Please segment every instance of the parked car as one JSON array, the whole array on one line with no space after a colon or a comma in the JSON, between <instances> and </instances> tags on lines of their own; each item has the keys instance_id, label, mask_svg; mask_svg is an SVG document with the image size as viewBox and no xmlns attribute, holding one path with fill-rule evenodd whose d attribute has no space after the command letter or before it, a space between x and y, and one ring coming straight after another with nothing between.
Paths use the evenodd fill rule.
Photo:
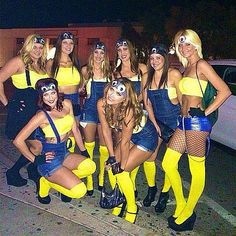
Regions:
<instances>
[{"instance_id":1,"label":"parked car","mask_svg":"<svg viewBox=\"0 0 236 236\"><path fill-rule=\"evenodd\" d=\"M213 128L211 135L211 139L217 142L236 150L236 59L222 59L218 60L212 60L208 61L213 67L220 77L226 82L230 89L233 94L223 103L219 109L219 116L217 121Z\"/></svg>"}]
</instances>

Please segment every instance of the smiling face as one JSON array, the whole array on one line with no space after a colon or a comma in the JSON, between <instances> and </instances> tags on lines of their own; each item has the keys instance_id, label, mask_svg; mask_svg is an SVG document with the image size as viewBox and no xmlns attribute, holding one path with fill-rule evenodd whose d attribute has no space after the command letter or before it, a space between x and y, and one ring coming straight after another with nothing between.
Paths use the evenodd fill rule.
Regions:
<instances>
[{"instance_id":1,"label":"smiling face","mask_svg":"<svg viewBox=\"0 0 236 236\"><path fill-rule=\"evenodd\" d=\"M100 49L95 49L93 53L93 58L95 63L100 64L104 61L105 55L105 54L104 50Z\"/></svg>"},{"instance_id":2,"label":"smiling face","mask_svg":"<svg viewBox=\"0 0 236 236\"><path fill-rule=\"evenodd\" d=\"M162 70L164 66L165 60L163 56L159 54L151 54L149 60L150 60L150 64L151 66L155 71Z\"/></svg>"},{"instance_id":3,"label":"smiling face","mask_svg":"<svg viewBox=\"0 0 236 236\"><path fill-rule=\"evenodd\" d=\"M190 43L186 42L187 43L183 42L185 43L180 43L178 46L179 51L181 55L185 58L188 58L197 53L196 47Z\"/></svg>"},{"instance_id":4,"label":"smiling face","mask_svg":"<svg viewBox=\"0 0 236 236\"><path fill-rule=\"evenodd\" d=\"M37 60L42 57L44 46L42 44L38 43L34 43L31 51L30 52L30 56L33 60Z\"/></svg>"},{"instance_id":5,"label":"smiling face","mask_svg":"<svg viewBox=\"0 0 236 236\"><path fill-rule=\"evenodd\" d=\"M61 52L68 55L71 53L72 53L72 52L74 48L74 43L72 39L63 39L61 43Z\"/></svg>"},{"instance_id":6,"label":"smiling face","mask_svg":"<svg viewBox=\"0 0 236 236\"><path fill-rule=\"evenodd\" d=\"M57 91L53 89L54 90L49 90L43 93L43 102L47 105L51 107L51 109L55 108L57 103L58 97Z\"/></svg>"},{"instance_id":7,"label":"smiling face","mask_svg":"<svg viewBox=\"0 0 236 236\"><path fill-rule=\"evenodd\" d=\"M129 61L131 56L130 51L128 47L129 46L120 46L117 48L118 58L119 58L123 61L121 62Z\"/></svg>"}]
</instances>

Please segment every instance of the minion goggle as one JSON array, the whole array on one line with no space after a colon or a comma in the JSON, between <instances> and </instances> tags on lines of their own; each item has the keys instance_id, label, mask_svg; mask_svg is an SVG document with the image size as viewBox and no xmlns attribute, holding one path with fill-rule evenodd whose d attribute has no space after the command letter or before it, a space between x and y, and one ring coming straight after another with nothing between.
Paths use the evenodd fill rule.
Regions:
<instances>
[{"instance_id":1,"label":"minion goggle","mask_svg":"<svg viewBox=\"0 0 236 236\"><path fill-rule=\"evenodd\" d=\"M50 83L46 85L43 85L40 89L40 93L42 93L42 94L51 90L56 90L56 85L54 83Z\"/></svg>"},{"instance_id":2,"label":"minion goggle","mask_svg":"<svg viewBox=\"0 0 236 236\"><path fill-rule=\"evenodd\" d=\"M111 87L115 88L120 95L126 97L127 95L127 91L125 86L122 80L115 80L111 82Z\"/></svg>"},{"instance_id":3,"label":"minion goggle","mask_svg":"<svg viewBox=\"0 0 236 236\"><path fill-rule=\"evenodd\" d=\"M127 41L123 39L119 39L116 43L116 48L119 48L121 46L126 46L127 47L128 46L128 42Z\"/></svg>"},{"instance_id":4,"label":"minion goggle","mask_svg":"<svg viewBox=\"0 0 236 236\"><path fill-rule=\"evenodd\" d=\"M188 43L192 44L192 43L186 36L182 35L181 35L178 40L178 44Z\"/></svg>"},{"instance_id":5,"label":"minion goggle","mask_svg":"<svg viewBox=\"0 0 236 236\"><path fill-rule=\"evenodd\" d=\"M105 53L105 49L106 49L104 44L101 42L97 42L94 47L94 50L99 49L103 50Z\"/></svg>"},{"instance_id":6,"label":"minion goggle","mask_svg":"<svg viewBox=\"0 0 236 236\"><path fill-rule=\"evenodd\" d=\"M69 39L73 40L74 38L73 34L69 32L63 32L65 33L61 34L60 38L62 39L60 40Z\"/></svg>"},{"instance_id":7,"label":"minion goggle","mask_svg":"<svg viewBox=\"0 0 236 236\"><path fill-rule=\"evenodd\" d=\"M166 54L168 54L168 51L164 48L157 46L155 47L153 47L150 52L150 56L152 54L159 54L163 56Z\"/></svg>"},{"instance_id":8,"label":"minion goggle","mask_svg":"<svg viewBox=\"0 0 236 236\"><path fill-rule=\"evenodd\" d=\"M38 43L44 45L45 43L45 42L44 38L40 37L35 37L33 41L34 43Z\"/></svg>"}]
</instances>

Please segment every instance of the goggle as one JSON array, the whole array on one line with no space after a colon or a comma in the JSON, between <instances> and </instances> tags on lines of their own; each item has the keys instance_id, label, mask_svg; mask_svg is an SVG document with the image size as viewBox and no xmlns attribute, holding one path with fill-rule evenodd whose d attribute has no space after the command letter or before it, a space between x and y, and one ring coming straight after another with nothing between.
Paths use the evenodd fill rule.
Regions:
<instances>
[{"instance_id":1,"label":"goggle","mask_svg":"<svg viewBox=\"0 0 236 236\"><path fill-rule=\"evenodd\" d=\"M161 55L168 54L167 50L166 50L163 48L157 47L153 47L151 50L150 54L160 54Z\"/></svg>"},{"instance_id":2,"label":"goggle","mask_svg":"<svg viewBox=\"0 0 236 236\"><path fill-rule=\"evenodd\" d=\"M68 32L64 32L61 36L61 38L62 40L67 39L72 39L72 41L74 37L72 33Z\"/></svg>"},{"instance_id":3,"label":"goggle","mask_svg":"<svg viewBox=\"0 0 236 236\"><path fill-rule=\"evenodd\" d=\"M94 50L99 49L103 50L104 52L105 50L105 45L101 42L99 42L95 44Z\"/></svg>"},{"instance_id":4,"label":"goggle","mask_svg":"<svg viewBox=\"0 0 236 236\"><path fill-rule=\"evenodd\" d=\"M125 40L121 39L117 41L116 44L116 48L119 48L121 46L126 46L127 47L128 46L128 42Z\"/></svg>"},{"instance_id":5,"label":"goggle","mask_svg":"<svg viewBox=\"0 0 236 236\"><path fill-rule=\"evenodd\" d=\"M40 37L35 37L33 41L34 43L38 43L44 45L45 43L45 42L44 38Z\"/></svg>"},{"instance_id":6,"label":"goggle","mask_svg":"<svg viewBox=\"0 0 236 236\"><path fill-rule=\"evenodd\" d=\"M115 80L111 82L111 86L114 88L116 88L116 89L120 95L126 97L127 95L126 87L125 86L122 80Z\"/></svg>"},{"instance_id":7,"label":"goggle","mask_svg":"<svg viewBox=\"0 0 236 236\"><path fill-rule=\"evenodd\" d=\"M50 83L50 84L42 86L40 89L40 92L43 93L47 92L51 90L56 90L56 85L54 83Z\"/></svg>"},{"instance_id":8,"label":"goggle","mask_svg":"<svg viewBox=\"0 0 236 236\"><path fill-rule=\"evenodd\" d=\"M186 38L187 37L183 35L179 37L178 42L180 44L187 43L191 43L191 41L190 40Z\"/></svg>"}]
</instances>

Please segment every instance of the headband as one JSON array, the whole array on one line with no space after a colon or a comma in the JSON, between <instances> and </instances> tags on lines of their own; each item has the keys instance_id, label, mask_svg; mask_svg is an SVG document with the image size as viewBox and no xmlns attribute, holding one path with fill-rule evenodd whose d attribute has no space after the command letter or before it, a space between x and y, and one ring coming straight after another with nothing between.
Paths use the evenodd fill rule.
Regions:
<instances>
[{"instance_id":1,"label":"headband","mask_svg":"<svg viewBox=\"0 0 236 236\"><path fill-rule=\"evenodd\" d=\"M123 39L118 39L120 40L117 40L116 44L116 48L119 48L121 46L126 46L127 48L128 44L127 40Z\"/></svg>"},{"instance_id":2,"label":"headband","mask_svg":"<svg viewBox=\"0 0 236 236\"><path fill-rule=\"evenodd\" d=\"M72 39L73 40L74 39L74 35L72 33L68 32L65 32L60 35L61 40L68 39Z\"/></svg>"},{"instance_id":3,"label":"headband","mask_svg":"<svg viewBox=\"0 0 236 236\"><path fill-rule=\"evenodd\" d=\"M118 80L113 80L111 83L111 87L116 88L116 89L119 93L121 95L125 97L127 96L126 86L125 85L122 79L116 79Z\"/></svg>"},{"instance_id":4,"label":"headband","mask_svg":"<svg viewBox=\"0 0 236 236\"><path fill-rule=\"evenodd\" d=\"M106 48L103 42L97 42L94 46L94 50L99 49L103 50L105 53L106 49Z\"/></svg>"},{"instance_id":5,"label":"headband","mask_svg":"<svg viewBox=\"0 0 236 236\"><path fill-rule=\"evenodd\" d=\"M194 44L187 38L185 37L187 36L181 35L178 40L179 45L180 44L187 43Z\"/></svg>"},{"instance_id":6,"label":"headband","mask_svg":"<svg viewBox=\"0 0 236 236\"><path fill-rule=\"evenodd\" d=\"M48 83L50 84L46 84L42 86L39 90L40 93L42 94L51 90L56 90L56 85L53 83Z\"/></svg>"},{"instance_id":7,"label":"headband","mask_svg":"<svg viewBox=\"0 0 236 236\"><path fill-rule=\"evenodd\" d=\"M38 43L44 45L45 43L45 42L44 38L40 37L38 37L36 36L33 41L34 43Z\"/></svg>"},{"instance_id":8,"label":"headband","mask_svg":"<svg viewBox=\"0 0 236 236\"><path fill-rule=\"evenodd\" d=\"M153 54L159 54L163 56L168 54L168 51L165 45L161 44L156 44L155 46L154 44L150 51L150 55Z\"/></svg>"}]
</instances>

